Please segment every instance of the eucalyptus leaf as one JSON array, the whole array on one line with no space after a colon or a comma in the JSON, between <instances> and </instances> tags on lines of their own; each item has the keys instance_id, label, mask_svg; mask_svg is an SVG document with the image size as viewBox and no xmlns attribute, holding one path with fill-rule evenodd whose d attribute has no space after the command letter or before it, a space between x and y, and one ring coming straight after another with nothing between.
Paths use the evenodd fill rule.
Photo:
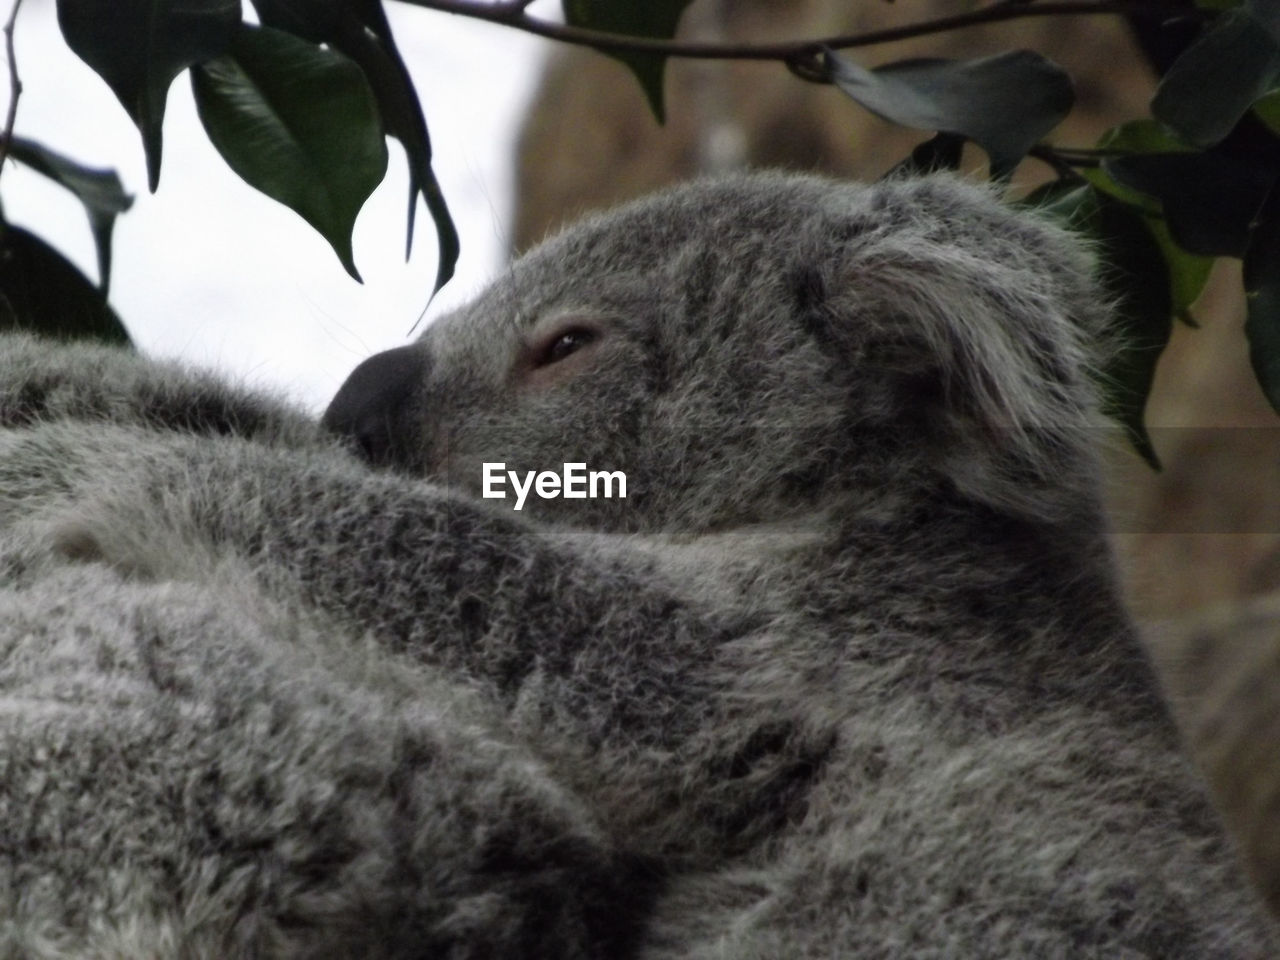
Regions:
<instances>
[{"instance_id":1,"label":"eucalyptus leaf","mask_svg":"<svg viewBox=\"0 0 1280 960\"><path fill-rule=\"evenodd\" d=\"M341 20L350 15L352 4L347 0L250 0L258 13L261 25L284 31L315 43L327 42L334 36Z\"/></svg>"},{"instance_id":2,"label":"eucalyptus leaf","mask_svg":"<svg viewBox=\"0 0 1280 960\"><path fill-rule=\"evenodd\" d=\"M1262 123L1274 134L1280 134L1280 90L1275 90L1253 104L1253 111Z\"/></svg>"},{"instance_id":3,"label":"eucalyptus leaf","mask_svg":"<svg viewBox=\"0 0 1280 960\"><path fill-rule=\"evenodd\" d=\"M0 236L0 330L21 330L63 339L89 339L127 345L131 341L122 323L108 303L105 295L74 265L55 249L34 234L13 225L2 225Z\"/></svg>"},{"instance_id":4,"label":"eucalyptus leaf","mask_svg":"<svg viewBox=\"0 0 1280 960\"><path fill-rule=\"evenodd\" d=\"M1143 195L1116 185L1102 170L1095 169L1080 172L1089 184L1108 196L1121 202L1140 213L1164 257L1170 278L1170 292L1174 315L1178 320L1192 327L1198 326L1190 308L1202 293L1210 275L1214 261L1214 257L1189 253L1180 246L1173 236L1158 203Z\"/></svg>"},{"instance_id":5,"label":"eucalyptus leaf","mask_svg":"<svg viewBox=\"0 0 1280 960\"><path fill-rule=\"evenodd\" d=\"M919 176L942 170L957 170L961 163L965 138L956 134L940 133L915 147L909 156L890 170L886 177L905 175Z\"/></svg>"},{"instance_id":6,"label":"eucalyptus leaf","mask_svg":"<svg viewBox=\"0 0 1280 960\"><path fill-rule=\"evenodd\" d=\"M147 163L149 185L153 193L158 186L162 151L162 126L168 89L175 77L189 66L224 54L241 19L240 0L57 0L57 15L66 44L108 84L140 131Z\"/></svg>"},{"instance_id":7,"label":"eucalyptus leaf","mask_svg":"<svg viewBox=\"0 0 1280 960\"><path fill-rule=\"evenodd\" d=\"M277 30L242 25L228 55L191 69L198 113L212 142L233 170L255 188L297 212L328 241L351 276L360 279L353 260L351 241L355 220L364 203L386 174L387 151L373 95L361 69L344 55Z\"/></svg>"},{"instance_id":8,"label":"eucalyptus leaf","mask_svg":"<svg viewBox=\"0 0 1280 960\"><path fill-rule=\"evenodd\" d=\"M1226 137L1250 107L1280 83L1280 40L1275 31L1275 13L1261 3L1251 3L1221 15L1206 32L1173 63L1160 83L1151 105L1152 114L1189 143L1203 147L1218 143Z\"/></svg>"},{"instance_id":9,"label":"eucalyptus leaf","mask_svg":"<svg viewBox=\"0 0 1280 960\"><path fill-rule=\"evenodd\" d=\"M1163 255L1169 272L1171 300L1175 317L1189 326L1198 326L1190 309L1203 292L1209 278L1214 261L1212 257L1187 253L1174 239L1163 217L1145 216L1144 219Z\"/></svg>"},{"instance_id":10,"label":"eucalyptus leaf","mask_svg":"<svg viewBox=\"0 0 1280 960\"><path fill-rule=\"evenodd\" d=\"M1172 333L1171 279L1166 261L1142 216L1128 207L1097 194L1097 209L1092 221L1094 233L1102 243L1112 289L1117 297L1117 313L1122 324L1118 332L1121 344L1103 364L1104 388L1104 411L1121 423L1137 451L1156 469L1161 467L1145 425L1144 414L1158 363Z\"/></svg>"},{"instance_id":11,"label":"eucalyptus leaf","mask_svg":"<svg viewBox=\"0 0 1280 960\"><path fill-rule=\"evenodd\" d=\"M1243 260L1243 278L1246 295L1247 313L1245 329L1250 348L1250 360L1262 390L1273 408L1280 412L1280 186L1276 186L1271 193L1260 211Z\"/></svg>"},{"instance_id":12,"label":"eucalyptus leaf","mask_svg":"<svg viewBox=\"0 0 1280 960\"><path fill-rule=\"evenodd\" d=\"M1100 375L1104 412L1121 425L1136 451L1156 470L1161 466L1145 425L1144 414L1159 359L1168 343L1172 328L1173 285L1164 255L1143 214L1088 185L1078 187L1074 181L1057 181L1032 193L1026 202L1052 217L1095 240L1100 261L1105 265L1104 280L1115 299L1118 322L1117 345L1104 360Z\"/></svg>"},{"instance_id":13,"label":"eucalyptus leaf","mask_svg":"<svg viewBox=\"0 0 1280 960\"><path fill-rule=\"evenodd\" d=\"M459 237L432 166L432 149L426 122L410 75L397 48L380 0L255 0L262 23L318 43L327 43L359 64L371 86L387 134L402 142L410 169L406 241L406 260L411 253L419 194L423 197L435 225L439 252L434 294L452 277L460 250Z\"/></svg>"},{"instance_id":14,"label":"eucalyptus leaf","mask_svg":"<svg viewBox=\"0 0 1280 960\"><path fill-rule=\"evenodd\" d=\"M1160 201L1170 231L1179 246L1189 253L1207 256L1241 256L1247 246L1251 224L1277 175L1266 157L1215 150L1205 152L1138 155L1110 158L1103 161L1103 170L1118 183Z\"/></svg>"},{"instance_id":15,"label":"eucalyptus leaf","mask_svg":"<svg viewBox=\"0 0 1280 960\"><path fill-rule=\"evenodd\" d=\"M1180 320L1190 325L1196 325L1189 309L1203 291L1213 264L1212 257L1189 253L1178 245L1169 228L1160 201L1139 191L1114 181L1105 166L1080 170L1079 175L1100 191L1138 210L1160 248L1170 275L1170 290L1174 314ZM1192 149L1179 141L1160 123L1148 118L1118 125L1102 135L1096 144L1099 150L1124 154L1193 153Z\"/></svg>"},{"instance_id":16,"label":"eucalyptus leaf","mask_svg":"<svg viewBox=\"0 0 1280 960\"><path fill-rule=\"evenodd\" d=\"M133 198L124 191L120 178L114 170L86 167L34 141L14 137L10 144L9 153L11 157L48 177L74 194L85 208L96 247L100 288L105 297L109 290L111 259L111 239L116 217L132 205Z\"/></svg>"},{"instance_id":17,"label":"eucalyptus leaf","mask_svg":"<svg viewBox=\"0 0 1280 960\"><path fill-rule=\"evenodd\" d=\"M993 176L1006 177L1035 144L1067 115L1075 99L1071 79L1059 66L1031 51L1019 50L971 61L917 59L900 61L869 70L829 50L823 56L828 76L842 91L875 114L900 125L962 136L975 142L988 153Z\"/></svg>"},{"instance_id":18,"label":"eucalyptus leaf","mask_svg":"<svg viewBox=\"0 0 1280 960\"><path fill-rule=\"evenodd\" d=\"M667 39L674 38L680 17L691 0L647 0L641 3L630 0L562 0L566 22L570 25L607 33L633 37ZM620 61L630 69L638 81L658 122L662 124L665 120L663 85L666 56L658 54L624 51L604 50L606 54Z\"/></svg>"},{"instance_id":19,"label":"eucalyptus leaf","mask_svg":"<svg viewBox=\"0 0 1280 960\"><path fill-rule=\"evenodd\" d=\"M1096 149L1106 154L1114 155L1191 152L1191 148L1177 140L1162 124L1150 119L1141 119L1121 124L1108 130L1096 142ZM1078 171L1079 175L1097 189L1110 196L1155 216L1163 216L1159 200L1133 188L1117 182L1103 166L1084 168Z\"/></svg>"},{"instance_id":20,"label":"eucalyptus leaf","mask_svg":"<svg viewBox=\"0 0 1280 960\"><path fill-rule=\"evenodd\" d=\"M1193 153L1193 148L1182 142L1171 133L1168 128L1153 119L1144 118L1123 123L1113 127L1102 134L1096 145L1099 150L1117 153Z\"/></svg>"}]
</instances>

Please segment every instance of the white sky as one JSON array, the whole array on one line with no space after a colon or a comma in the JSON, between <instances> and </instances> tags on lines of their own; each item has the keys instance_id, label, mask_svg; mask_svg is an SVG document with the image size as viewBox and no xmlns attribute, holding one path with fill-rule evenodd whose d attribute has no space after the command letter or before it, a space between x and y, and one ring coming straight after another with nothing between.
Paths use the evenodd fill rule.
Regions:
<instances>
[{"instance_id":1,"label":"white sky","mask_svg":"<svg viewBox=\"0 0 1280 960\"><path fill-rule=\"evenodd\" d=\"M54 0L24 0L15 31L16 58L23 88L15 131L90 166L115 167L136 202L115 226L111 300L142 350L224 370L257 385L275 385L319 412L353 366L370 353L402 344L427 300L436 270L434 227L420 201L412 261L404 263L407 172L399 144L391 140L388 175L360 214L355 233L355 259L365 284L350 280L329 245L292 211L253 190L231 172L207 140L194 109L188 76L180 75L169 92L160 187L148 194L140 135L106 85L65 46L57 27ZM550 42L504 28L392 2L385 5L400 49L415 81L430 128L436 170L461 235L462 251L455 277L433 302L427 318L470 298L505 262L512 203L512 152L517 125ZM11 161L0 178L5 217L40 234L96 281L95 253L83 209L73 195ZM555 18L558 3L540 0L530 12ZM7 83L0 79L0 104L7 104Z\"/></svg>"}]
</instances>

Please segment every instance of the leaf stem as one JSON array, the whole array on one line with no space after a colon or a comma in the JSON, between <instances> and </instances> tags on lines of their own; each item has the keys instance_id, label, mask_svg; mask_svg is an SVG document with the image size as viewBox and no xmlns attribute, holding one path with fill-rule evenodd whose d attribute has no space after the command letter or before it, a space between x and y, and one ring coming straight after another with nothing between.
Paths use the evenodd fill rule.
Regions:
<instances>
[{"instance_id":1,"label":"leaf stem","mask_svg":"<svg viewBox=\"0 0 1280 960\"><path fill-rule=\"evenodd\" d=\"M789 42L765 44L741 44L690 42L620 35L549 22L526 14L527 0L503 0L494 4L472 0L399 0L406 4L508 26L557 41L605 50L650 53L689 59L773 60L785 63L807 80L812 72L804 69L826 49L846 49L873 45L988 23L1030 17L1080 15L1170 16L1186 14L1182 7L1174 7L1165 0L1050 0L1040 3L1009 3L997 2L977 10L903 26Z\"/></svg>"},{"instance_id":2,"label":"leaf stem","mask_svg":"<svg viewBox=\"0 0 1280 960\"><path fill-rule=\"evenodd\" d=\"M17 70L14 40L14 31L17 15L23 0L14 0L8 19L4 26L5 46L8 61L11 92L3 132L0 136L0 173L2 173L7 159L15 127L18 102L22 91L22 85Z\"/></svg>"}]
</instances>

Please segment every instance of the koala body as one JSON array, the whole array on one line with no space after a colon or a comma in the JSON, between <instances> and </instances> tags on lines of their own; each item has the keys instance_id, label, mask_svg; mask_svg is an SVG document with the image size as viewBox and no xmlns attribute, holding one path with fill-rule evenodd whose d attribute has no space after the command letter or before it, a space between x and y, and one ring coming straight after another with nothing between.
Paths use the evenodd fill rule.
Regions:
<instances>
[{"instance_id":1,"label":"koala body","mask_svg":"<svg viewBox=\"0 0 1280 960\"><path fill-rule=\"evenodd\" d=\"M857 185L759 173L695 183L582 222L521 259L470 306L438 322L415 344L371 358L350 376L319 426L278 402L116 350L0 340L0 948L3 957L797 957L1262 957L1278 944L1187 761L1117 590L1099 500L1090 346L1104 341L1108 309L1073 238L951 177ZM627 475L627 497L485 500L484 463L526 474L574 463Z\"/></svg>"}]
</instances>

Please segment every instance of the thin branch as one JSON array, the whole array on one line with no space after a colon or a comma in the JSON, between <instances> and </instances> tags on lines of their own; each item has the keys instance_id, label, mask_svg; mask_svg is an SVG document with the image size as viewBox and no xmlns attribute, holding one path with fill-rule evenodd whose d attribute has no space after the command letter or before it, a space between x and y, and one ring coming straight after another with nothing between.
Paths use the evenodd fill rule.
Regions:
<instances>
[{"instance_id":1,"label":"thin branch","mask_svg":"<svg viewBox=\"0 0 1280 960\"><path fill-rule=\"evenodd\" d=\"M2 172L7 159L14 132L18 103L22 90L22 86L17 70L14 42L14 30L17 16L22 0L14 0L9 17L3 29L5 37L5 46L8 59L11 93L3 133L0 137L0 172Z\"/></svg>"},{"instance_id":2,"label":"thin branch","mask_svg":"<svg viewBox=\"0 0 1280 960\"><path fill-rule=\"evenodd\" d=\"M625 36L554 23L526 15L523 0L486 3L475 0L400 0L411 5L504 25L565 43L588 46L604 50L660 54L674 57L700 59L767 60L796 64L811 62L826 49L847 49L878 44L989 23L1029 17L1079 15L1186 16L1184 8L1171 6L1166 0L1056 0L1040 3L998 3L970 12L892 28L790 42L766 44L729 44L681 41Z\"/></svg>"},{"instance_id":3,"label":"thin branch","mask_svg":"<svg viewBox=\"0 0 1280 960\"><path fill-rule=\"evenodd\" d=\"M1050 166L1058 177L1079 179L1078 169L1100 167L1098 158L1077 156L1073 150L1052 147L1046 144L1039 144L1028 150L1028 155Z\"/></svg>"}]
</instances>

